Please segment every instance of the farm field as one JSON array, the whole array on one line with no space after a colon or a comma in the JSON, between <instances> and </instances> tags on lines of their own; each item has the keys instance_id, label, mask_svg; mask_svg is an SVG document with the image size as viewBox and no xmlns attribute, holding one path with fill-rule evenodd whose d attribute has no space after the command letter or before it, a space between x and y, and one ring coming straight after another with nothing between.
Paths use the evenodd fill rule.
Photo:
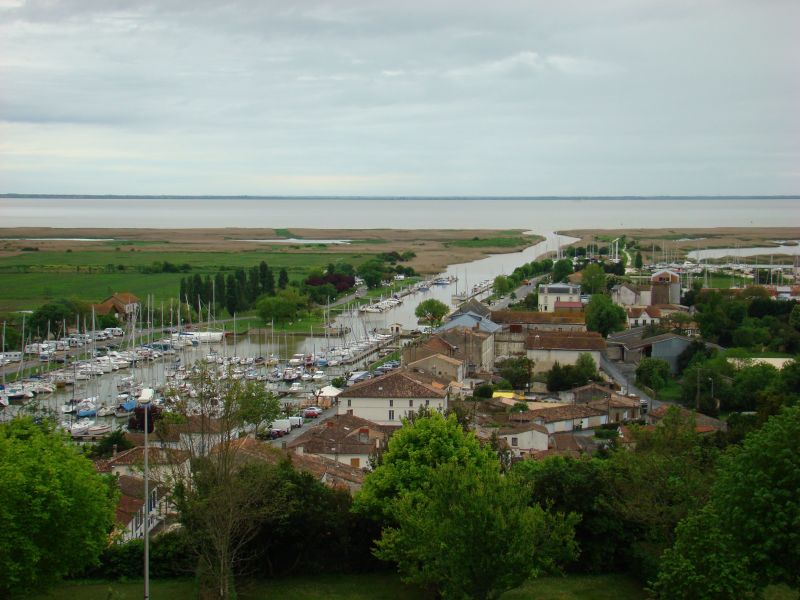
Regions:
<instances>
[{"instance_id":1,"label":"farm field","mask_svg":"<svg viewBox=\"0 0 800 600\"><path fill-rule=\"evenodd\" d=\"M422 273L438 273L451 263L474 260L490 254L519 250L538 241L537 236L523 236L520 231L448 230L419 232L403 230L228 230L90 230L28 228L24 229L0 229L0 312L15 310L32 310L51 299L70 298L96 303L115 292L128 291L143 299L151 294L157 304L177 297L180 279L184 276L213 274L222 269L251 268L264 261L275 271L286 267L290 280L301 280L311 269L322 268L331 263L346 262L356 266L380 253L412 251L415 257L405 264ZM188 264L189 271L175 273L142 273L143 269L164 260L178 267ZM321 241L308 244L276 244L252 242L247 240L276 239L294 237ZM350 240L349 244L324 243L325 240Z\"/></svg>"}]
</instances>

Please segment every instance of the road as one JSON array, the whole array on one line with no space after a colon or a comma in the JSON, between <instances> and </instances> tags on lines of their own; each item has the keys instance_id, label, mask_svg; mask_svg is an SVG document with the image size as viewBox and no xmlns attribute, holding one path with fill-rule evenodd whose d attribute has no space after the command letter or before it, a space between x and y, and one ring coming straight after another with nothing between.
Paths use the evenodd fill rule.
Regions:
<instances>
[{"instance_id":1,"label":"road","mask_svg":"<svg viewBox=\"0 0 800 600\"><path fill-rule=\"evenodd\" d=\"M285 444L287 444L293 441L309 429L336 415L338 410L338 406L332 406L331 408L325 409L320 417L313 419L305 419L305 423L302 427L294 429L287 435L269 442L279 448L283 448Z\"/></svg>"},{"instance_id":2,"label":"road","mask_svg":"<svg viewBox=\"0 0 800 600\"><path fill-rule=\"evenodd\" d=\"M601 355L600 368L614 380L619 385L625 394L635 394L647 402L649 412L665 403L652 398L646 393L631 382L635 379L633 372L629 375L625 374L620 368L606 357Z\"/></svg>"}]
</instances>

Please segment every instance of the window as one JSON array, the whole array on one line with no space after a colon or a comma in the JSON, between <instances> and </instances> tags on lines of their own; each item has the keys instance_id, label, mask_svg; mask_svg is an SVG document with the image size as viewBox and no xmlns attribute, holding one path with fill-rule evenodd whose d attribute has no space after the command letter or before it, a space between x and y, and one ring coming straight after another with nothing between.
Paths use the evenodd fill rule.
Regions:
<instances>
[{"instance_id":1,"label":"window","mask_svg":"<svg viewBox=\"0 0 800 600\"><path fill-rule=\"evenodd\" d=\"M430 400L428 399L425 400L425 405L426 407L430 406Z\"/></svg>"},{"instance_id":2,"label":"window","mask_svg":"<svg viewBox=\"0 0 800 600\"><path fill-rule=\"evenodd\" d=\"M413 408L413 399L411 400L409 400L409 407L412 408Z\"/></svg>"},{"instance_id":3,"label":"window","mask_svg":"<svg viewBox=\"0 0 800 600\"><path fill-rule=\"evenodd\" d=\"M392 407L393 407L393 399L390 399L389 402L389 406ZM391 412L393 412L392 410Z\"/></svg>"},{"instance_id":4,"label":"window","mask_svg":"<svg viewBox=\"0 0 800 600\"><path fill-rule=\"evenodd\" d=\"M517 447L518 445L518 438L516 437L512 437L511 439L511 443L512 447Z\"/></svg>"},{"instance_id":5,"label":"window","mask_svg":"<svg viewBox=\"0 0 800 600\"><path fill-rule=\"evenodd\" d=\"M351 400L349 397L347 400L347 406L350 407L351 407Z\"/></svg>"},{"instance_id":6,"label":"window","mask_svg":"<svg viewBox=\"0 0 800 600\"><path fill-rule=\"evenodd\" d=\"M360 459L358 458L351 458L350 461L350 466L354 468L360 468Z\"/></svg>"},{"instance_id":7,"label":"window","mask_svg":"<svg viewBox=\"0 0 800 600\"><path fill-rule=\"evenodd\" d=\"M394 419L394 410L389 410L388 413L388 420L393 421Z\"/></svg>"}]
</instances>

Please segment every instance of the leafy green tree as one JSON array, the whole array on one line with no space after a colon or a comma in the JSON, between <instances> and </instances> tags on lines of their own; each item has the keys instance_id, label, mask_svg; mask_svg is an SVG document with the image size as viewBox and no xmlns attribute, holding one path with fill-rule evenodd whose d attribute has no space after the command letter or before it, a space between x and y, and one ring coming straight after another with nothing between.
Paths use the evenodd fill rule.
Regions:
<instances>
[{"instance_id":1,"label":"leafy green tree","mask_svg":"<svg viewBox=\"0 0 800 600\"><path fill-rule=\"evenodd\" d=\"M635 450L618 450L611 455L604 470L610 497L606 510L621 522L633 537L626 551L629 569L647 581L657 574L661 553L673 544L675 528L681 520L704 505L709 498L718 451L696 433L693 415L679 412L677 408L671 408L653 431L632 427L635 445Z\"/></svg>"},{"instance_id":2,"label":"leafy green tree","mask_svg":"<svg viewBox=\"0 0 800 600\"><path fill-rule=\"evenodd\" d=\"M366 477L363 487L355 499L354 508L357 512L377 518L393 518L391 500L407 494L424 497L429 489L432 475L437 466L446 463L483 466L496 464L496 459L491 450L482 446L473 434L464 432L454 414L446 417L434 412L424 417L415 419L412 423L407 422L390 439L381 464Z\"/></svg>"},{"instance_id":3,"label":"leafy green tree","mask_svg":"<svg viewBox=\"0 0 800 600\"><path fill-rule=\"evenodd\" d=\"M0 594L5 597L19 595L55 584L64 576L74 573L95 562L106 545L115 520L116 488L110 479L102 477L95 472L91 462L81 455L78 450L47 424L36 424L28 418L19 418L0 426Z\"/></svg>"},{"instance_id":4,"label":"leafy green tree","mask_svg":"<svg viewBox=\"0 0 800 600\"><path fill-rule=\"evenodd\" d=\"M381 540L377 544L376 555L381 559L396 562L403 580L437 590L442 598L483 600L498 597L505 591L546 569L554 567L557 561L571 558L576 551L572 538L575 516L550 519L541 508L526 506L526 490L500 474L496 461L484 465L443 463L431 473L428 494L423 496L403 495L393 501L396 526L384 529Z\"/></svg>"},{"instance_id":5,"label":"leafy green tree","mask_svg":"<svg viewBox=\"0 0 800 600\"><path fill-rule=\"evenodd\" d=\"M588 331L595 331L600 333L605 337L616 331L620 331L624 329L627 321L626 313L622 307L613 304L611 298L603 294L594 294L585 308L586 322Z\"/></svg>"},{"instance_id":6,"label":"leafy green tree","mask_svg":"<svg viewBox=\"0 0 800 600\"><path fill-rule=\"evenodd\" d=\"M567 279L568 276L573 273L572 261L567 258L556 261L553 266L551 277L553 282L561 282Z\"/></svg>"},{"instance_id":7,"label":"leafy green tree","mask_svg":"<svg viewBox=\"0 0 800 600\"><path fill-rule=\"evenodd\" d=\"M721 530L730 532L733 537L733 546L738 555L747 558L750 569L754 571L762 584L785 583L795 588L800 585L800 544L798 540L798 524L800 520L800 453L795 450L800 436L800 406L786 408L778 415L773 416L761 429L748 436L741 447L726 455L721 462L712 496L712 502L719 517Z\"/></svg>"},{"instance_id":8,"label":"leafy green tree","mask_svg":"<svg viewBox=\"0 0 800 600\"><path fill-rule=\"evenodd\" d=\"M625 550L630 545L631 537L625 525L608 508L611 493L604 472L606 461L595 459L574 459L569 457L553 456L540 461L527 460L516 463L511 474L519 481L519 485L530 491L529 503L536 505L552 514L573 514L581 516L575 528L575 538L580 550L579 559L570 565L569 570L592 572L620 571L626 569Z\"/></svg>"},{"instance_id":9,"label":"leafy green tree","mask_svg":"<svg viewBox=\"0 0 800 600\"><path fill-rule=\"evenodd\" d=\"M505 295L512 291L514 286L512 281L510 278L503 275L499 275L495 277L493 284L493 292L498 295Z\"/></svg>"},{"instance_id":10,"label":"leafy green tree","mask_svg":"<svg viewBox=\"0 0 800 600\"><path fill-rule=\"evenodd\" d=\"M356 272L365 282L369 288L376 288L381 285L381 281L388 276L388 269L383 261L373 258L363 263L357 268Z\"/></svg>"},{"instance_id":11,"label":"leafy green tree","mask_svg":"<svg viewBox=\"0 0 800 600\"><path fill-rule=\"evenodd\" d=\"M103 438L96 444L92 447L89 454L93 458L106 458L111 457L114 452L122 452L133 447L133 443L126 437L124 429L116 429Z\"/></svg>"},{"instance_id":12,"label":"leafy green tree","mask_svg":"<svg viewBox=\"0 0 800 600\"><path fill-rule=\"evenodd\" d=\"M281 411L280 402L276 396L254 381L247 381L238 392L237 410L243 423L255 425L255 434L258 434L261 425L270 423L280 415Z\"/></svg>"},{"instance_id":13,"label":"leafy green tree","mask_svg":"<svg viewBox=\"0 0 800 600\"><path fill-rule=\"evenodd\" d=\"M529 387L532 377L534 362L526 357L516 357L506 359L499 364L499 372L502 378L506 379L513 387L513 389L526 389Z\"/></svg>"},{"instance_id":14,"label":"leafy green tree","mask_svg":"<svg viewBox=\"0 0 800 600\"><path fill-rule=\"evenodd\" d=\"M598 381L601 379L595 361L589 353L580 353L574 366L575 373L577 381L575 386L585 385L590 381Z\"/></svg>"},{"instance_id":15,"label":"leafy green tree","mask_svg":"<svg viewBox=\"0 0 800 600\"><path fill-rule=\"evenodd\" d=\"M642 358L636 370L636 378L637 384L649 387L657 394L659 390L663 389L669 381L671 376L670 367L669 363L662 359L657 359L647 357Z\"/></svg>"},{"instance_id":16,"label":"leafy green tree","mask_svg":"<svg viewBox=\"0 0 800 600\"><path fill-rule=\"evenodd\" d=\"M677 526L675 544L663 553L658 577L652 587L660 600L737 600L751 596L755 586L755 577L748 567L748 561L734 551L731 532L723 530L720 525L720 519L710 503L696 513L690 515Z\"/></svg>"},{"instance_id":17,"label":"leafy green tree","mask_svg":"<svg viewBox=\"0 0 800 600\"><path fill-rule=\"evenodd\" d=\"M449 308L441 301L431 298L420 303L415 309L415 316L419 319L427 323L432 327L434 327L440 323L444 317L449 312Z\"/></svg>"},{"instance_id":18,"label":"leafy green tree","mask_svg":"<svg viewBox=\"0 0 800 600\"><path fill-rule=\"evenodd\" d=\"M74 323L77 316L80 320L91 315L90 307L85 303L73 300L61 299L43 305L36 309L30 318L27 325L26 332L38 332L39 337L47 334L48 329L54 334L60 329L63 322Z\"/></svg>"},{"instance_id":19,"label":"leafy green tree","mask_svg":"<svg viewBox=\"0 0 800 600\"><path fill-rule=\"evenodd\" d=\"M493 387L489 384L482 384L474 388L473 393L473 397L476 398L485 399L492 398L493 394Z\"/></svg>"},{"instance_id":20,"label":"leafy green tree","mask_svg":"<svg viewBox=\"0 0 800 600\"><path fill-rule=\"evenodd\" d=\"M308 298L300 293L296 288L287 288L278 292L275 296L263 296L257 303L256 308L260 318L266 323L272 322L281 323L292 321L298 317L308 306Z\"/></svg>"},{"instance_id":21,"label":"leafy green tree","mask_svg":"<svg viewBox=\"0 0 800 600\"><path fill-rule=\"evenodd\" d=\"M800 304L795 304L791 311L789 319L789 324L797 330L800 331Z\"/></svg>"},{"instance_id":22,"label":"leafy green tree","mask_svg":"<svg viewBox=\"0 0 800 600\"><path fill-rule=\"evenodd\" d=\"M639 270L642 269L643 265L643 259L641 251L637 251L635 256L634 259L634 267Z\"/></svg>"},{"instance_id":23,"label":"leafy green tree","mask_svg":"<svg viewBox=\"0 0 800 600\"><path fill-rule=\"evenodd\" d=\"M595 263L593 263L586 266L582 271L581 285L584 291L590 294L602 293L606 291L606 274L602 267Z\"/></svg>"}]
</instances>

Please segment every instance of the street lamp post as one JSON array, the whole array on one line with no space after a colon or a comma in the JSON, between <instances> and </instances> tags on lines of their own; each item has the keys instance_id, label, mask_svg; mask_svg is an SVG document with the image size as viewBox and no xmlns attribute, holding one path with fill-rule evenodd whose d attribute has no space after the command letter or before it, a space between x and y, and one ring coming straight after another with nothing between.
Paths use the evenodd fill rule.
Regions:
<instances>
[{"instance_id":1,"label":"street lamp post","mask_svg":"<svg viewBox=\"0 0 800 600\"><path fill-rule=\"evenodd\" d=\"M148 416L154 391L150 388L146 388L142 390L137 402L144 408L144 498L145 502L144 537L144 600L149 600L150 596L149 589L149 532L150 518L149 467L148 460L149 456L148 437L148 427L149 429Z\"/></svg>"}]
</instances>

